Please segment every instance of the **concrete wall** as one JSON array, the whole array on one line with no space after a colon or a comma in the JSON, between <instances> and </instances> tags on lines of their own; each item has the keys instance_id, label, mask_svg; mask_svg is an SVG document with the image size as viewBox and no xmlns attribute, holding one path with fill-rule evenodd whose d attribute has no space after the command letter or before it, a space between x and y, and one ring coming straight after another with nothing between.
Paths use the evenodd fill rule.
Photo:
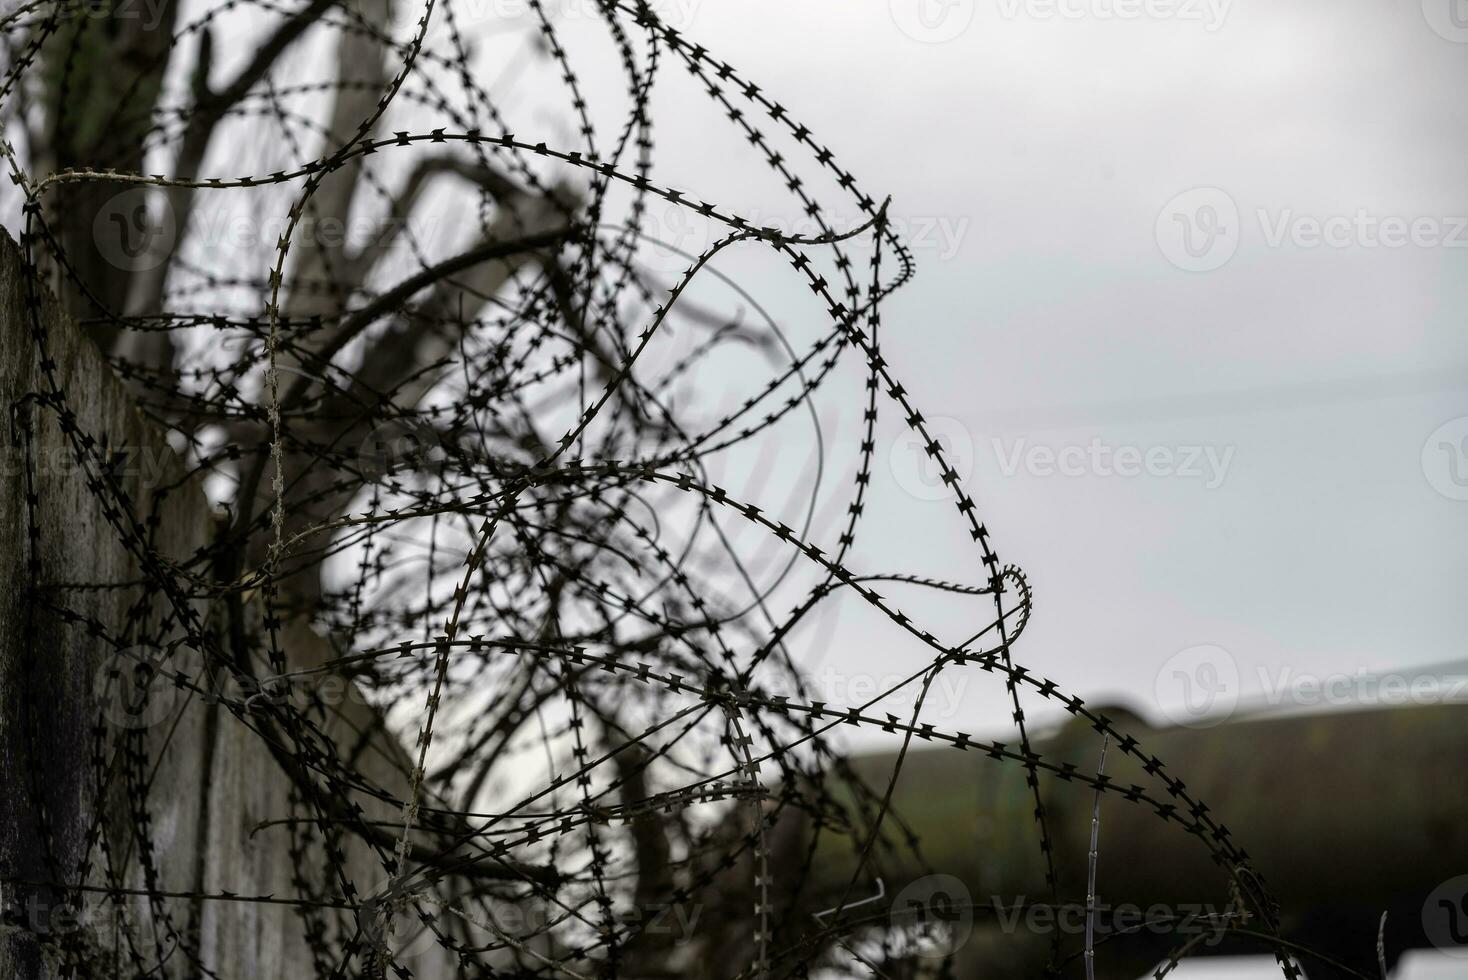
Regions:
<instances>
[{"instance_id":1,"label":"concrete wall","mask_svg":"<svg viewBox=\"0 0 1468 980\"><path fill-rule=\"evenodd\" d=\"M313 825L305 828L306 847L293 854L285 824L256 830L259 823L308 813L290 801L290 779L256 734L224 707L168 685L155 685L143 711L128 713L117 696L130 677L110 670L131 665L112 642L88 629L95 622L124 644L138 635L182 637L174 602L143 578L138 556L128 551L81 467L74 464L57 413L63 402L80 434L129 451L115 468L140 532L154 555L207 579L196 552L212 539L216 517L156 428L144 419L93 345L48 296L41 296L41 317L61 399L11 407L30 394L50 394L25 304L25 266L17 243L0 233L0 405L7 411L4 465L0 469L0 885L6 916L0 939L0 978L57 976L68 959L83 976L131 976L136 962L115 949L121 916L144 963L151 955L166 961L158 976L296 980L317 974L302 917L293 905L200 898L200 894L300 896L302 879L327 902L344 899L342 882L322 872L324 835ZM363 773L394 794L405 792L407 763L399 746L382 736L376 713L348 690L319 722ZM362 900L386 881L380 859L348 832L346 874ZM303 626L287 626L283 643L292 664L318 662L326 644ZM111 909L98 892L61 891L54 882L175 894L158 902L132 895ZM326 946L339 947L342 931L354 932L358 914L350 907L323 911ZM418 977L446 976L445 956L431 942L409 963ZM170 669L202 674L200 653L182 645L165 660ZM34 523L28 519L24 460L35 463ZM370 817L392 819L397 805L361 799ZM9 424L11 413L34 428L29 451ZM220 620L208 600L186 600L204 623ZM33 556L38 594L28 593ZM363 975L358 961L344 975Z\"/></svg>"}]
</instances>

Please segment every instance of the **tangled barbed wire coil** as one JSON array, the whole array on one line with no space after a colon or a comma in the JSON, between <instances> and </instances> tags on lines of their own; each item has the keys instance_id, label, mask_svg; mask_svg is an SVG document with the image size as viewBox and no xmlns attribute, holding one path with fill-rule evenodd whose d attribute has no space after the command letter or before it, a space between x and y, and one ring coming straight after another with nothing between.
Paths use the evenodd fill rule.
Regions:
<instances>
[{"instance_id":1,"label":"tangled barbed wire coil","mask_svg":"<svg viewBox=\"0 0 1468 980\"><path fill-rule=\"evenodd\" d=\"M124 798L129 831L93 818L78 867L66 866L40 815L48 893L65 905L139 908L100 932L40 937L66 976L231 976L200 938L200 905L287 905L311 959L288 976L782 976L910 963L909 922L862 903L887 862L924 860L889 801L895 776L870 784L846 766L839 733L853 725L950 746L1024 772L1052 902L1082 879L1054 865L1040 780L1062 777L1144 807L1195 834L1235 883L1240 910L1269 925L1269 899L1224 827L1133 736L1012 656L1032 609L1029 583L998 552L943 443L883 354L882 304L915 270L887 210L786 107L638 0L597 0L574 25L538 0L510 19L474 0L429 0L419 9L381 0L84 6L35 0L5 13L4 152L27 265L30 330L46 384L11 414L24 437L31 412L59 418L99 509L141 570L134 581L54 581L38 559L42 529L32 520L30 601L104 649L90 779L94 799ZM255 894L234 881L178 891L161 876L152 781L181 711L200 703L265 750L291 786L286 810L249 814L251 840L290 855L290 893ZM890 416L913 433L940 478L973 559L966 582L930 579L922 568L874 569L863 558L878 424ZM96 342L183 462L142 512L113 469L114 435L78 427L43 310L46 285ZM706 97L706 111L663 140L725 129L798 220L765 225L655 173L654 98L672 84ZM802 674L800 649L828 608L859 603L891 626L903 681L861 704L822 701ZM1124 786L1034 751L1023 705L1057 703L1146 767L1151 784ZM1016 739L995 743L921 721L922 700L941 671L981 671L1006 688ZM156 500L202 490L219 510L212 535L184 556L160 548ZM369 751L335 729L345 682L390 737ZM962 635L940 635L903 610L927 592L963 603ZM101 588L125 591L129 616L120 626L76 608L75 596ZM774 261L790 316L735 271ZM861 436L835 454L822 426L834 416ZM912 712L890 715L882 700L905 691Z\"/></svg>"}]
</instances>

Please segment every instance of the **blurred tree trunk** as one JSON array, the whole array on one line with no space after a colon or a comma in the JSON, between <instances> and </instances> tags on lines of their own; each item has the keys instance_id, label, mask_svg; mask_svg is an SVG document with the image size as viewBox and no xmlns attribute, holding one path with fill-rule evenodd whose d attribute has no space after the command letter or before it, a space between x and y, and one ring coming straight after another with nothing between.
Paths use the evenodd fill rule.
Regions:
<instances>
[{"instance_id":1,"label":"blurred tree trunk","mask_svg":"<svg viewBox=\"0 0 1468 980\"><path fill-rule=\"evenodd\" d=\"M171 42L178 5L172 0L157 0L156 6L104 0L98 5L60 5L59 27L45 39L41 54L43 128L31 152L34 171L43 174L67 168L111 168L127 172L143 171L144 145L172 53ZM116 183L100 181L62 184L47 203L48 217L78 281L62 275L59 292L65 307L76 318L94 318L106 312L123 313L134 274L116 264L101 234L125 236L128 250L152 230L131 224L135 213L116 212L123 225L110 220L107 204L127 189ZM105 352L114 350L120 332L113 324L94 325L93 335ZM142 201L135 192L128 201Z\"/></svg>"},{"instance_id":2,"label":"blurred tree trunk","mask_svg":"<svg viewBox=\"0 0 1468 980\"><path fill-rule=\"evenodd\" d=\"M348 388L325 392L318 419L296 421L284 463L288 488L286 538L338 515L356 492L304 447L331 445L351 456L370 438L385 396L409 411L434 381L420 369L453 351L458 339L453 323L474 318L529 263L557 272L556 256L579 202L560 187L544 194L520 186L480 161L446 155L423 160L391 200L389 230L352 252L353 235L301 234L293 244L282 303L283 318L340 320L370 297L388 294L403 284L373 282L430 180L455 180L494 199L495 213L465 253L491 256L426 285L427 298L410 307L414 289L381 314L387 328L370 334L372 344ZM234 79L213 80L212 37L207 29L188 32L189 42L174 48L177 3L161 0L157 9L110 0L108 11L64 18L42 44L42 127L30 146L31 172L41 175L72 167L135 173L165 170L179 178L201 178L210 143L228 111L264 82L284 51L338 3L314 0L278 20ZM83 321L103 351L153 373L167 390L177 383L174 346L168 331L123 331L115 318L163 313L168 276L195 210L209 200L189 187L152 188L99 180L62 184L45 203L47 222L54 229L72 275L58 269L58 289L70 314ZM320 153L329 153L356 136L362 121L372 117L393 73L382 38L392 31L392 0L349 0L347 15L361 28L336 33L335 87ZM190 104L169 165L145 167L145 152L170 65L187 50ZM365 157L326 176L308 203L309 227L344 226L361 210ZM288 606L309 613L321 602L320 569L309 553L280 584ZM244 474L240 513L257 515L269 509L272 474L266 465ZM328 329L299 341L312 355L330 358L351 340ZM260 445L269 435L259 423L242 423L228 437L239 445ZM256 566L265 555L254 547L241 561ZM374 323L362 322L347 332L363 336Z\"/></svg>"}]
</instances>

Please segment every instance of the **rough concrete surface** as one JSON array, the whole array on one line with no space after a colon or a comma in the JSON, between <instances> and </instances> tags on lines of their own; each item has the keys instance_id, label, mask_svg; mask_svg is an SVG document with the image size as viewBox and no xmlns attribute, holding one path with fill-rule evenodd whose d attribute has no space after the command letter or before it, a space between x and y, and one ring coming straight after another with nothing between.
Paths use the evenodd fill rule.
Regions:
<instances>
[{"instance_id":1,"label":"rough concrete surface","mask_svg":"<svg viewBox=\"0 0 1468 980\"><path fill-rule=\"evenodd\" d=\"M183 691L164 703L159 720L141 729L117 726L102 695L115 646L28 598L33 547L39 596L126 638L132 621L166 622L168 599L147 583L79 466L62 465L70 447L53 406L26 397L49 392L25 307L25 262L17 244L0 231L0 403L6 410L3 466L0 470L0 892L8 913L0 939L0 977L27 980L57 975L57 947L105 946L116 937L97 895L55 889L53 882L183 893L157 903L140 896L126 914L139 932L159 935L160 976L293 980L318 975L304 938L304 923L293 906L195 898L195 894L295 896L288 825L257 828L259 822L292 816L288 777L257 735L225 708ZM121 483L153 555L185 564L211 536L215 517L196 482L190 482L159 431L143 417L90 340L43 294L41 309L57 379L79 434L126 449L136 465L121 467ZM395 795L406 791L408 766L401 748L383 733L375 710L350 695L322 724L345 755L355 753L359 771ZM351 835L344 841L348 877L362 899L384 883L380 860ZM287 626L283 641L292 664L320 662L326 643L303 625ZM445 956L432 944L411 962L416 977L447 976ZM29 454L36 474L34 545L29 541L24 462ZM355 926L355 913L345 908L328 916L330 939ZM361 799L369 817L390 819L398 815L395 803ZM199 655L181 645L170 664L200 666ZM12 421L29 423L34 436L27 448ZM329 878L325 899L342 899L343 884ZM303 860L320 858L318 833ZM111 764L131 752L142 765ZM203 598L193 599L201 618L211 614ZM94 751L109 761L98 768Z\"/></svg>"}]
</instances>

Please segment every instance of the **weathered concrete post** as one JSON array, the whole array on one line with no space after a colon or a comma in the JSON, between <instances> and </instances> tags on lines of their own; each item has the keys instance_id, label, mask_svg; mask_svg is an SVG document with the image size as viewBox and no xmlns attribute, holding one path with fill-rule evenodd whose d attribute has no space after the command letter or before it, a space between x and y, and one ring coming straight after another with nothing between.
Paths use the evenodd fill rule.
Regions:
<instances>
[{"instance_id":1,"label":"weathered concrete post","mask_svg":"<svg viewBox=\"0 0 1468 980\"><path fill-rule=\"evenodd\" d=\"M105 962L122 922L133 938L155 942L161 977L291 978L313 974L307 926L291 902L298 896L289 825L259 825L291 814L291 781L257 734L216 702L166 684L151 692L142 712L123 710L117 690L135 682L111 638L125 641L139 621L168 624L172 613L104 513L110 496L91 486L62 427L63 417L79 437L106 445L130 512L144 529L151 554L204 579L210 571L199 559L215 528L211 509L159 432L145 420L93 345L41 290L39 314L64 403L42 399L51 389L32 338L23 256L17 245L0 231L0 404L6 412L3 466L0 470L0 890L6 917L0 936L0 977L28 980L56 975L63 961ZM350 684L338 683L320 725L360 773L399 796L406 790L409 762ZM315 898L328 905L337 931L353 928L357 905L382 885L385 876L377 854L349 834L342 844L354 897L337 885ZM282 638L293 666L318 663L328 655L326 644L302 624L287 625ZM413 960L416 977L447 976L447 955L430 942ZM391 820L398 814L395 801L357 800L373 819ZM135 892L136 901L115 907L100 901L102 888ZM201 665L199 654L180 646L171 665ZM202 622L212 616L202 588L190 601ZM226 896L274 896L279 902L235 901Z\"/></svg>"}]
</instances>

